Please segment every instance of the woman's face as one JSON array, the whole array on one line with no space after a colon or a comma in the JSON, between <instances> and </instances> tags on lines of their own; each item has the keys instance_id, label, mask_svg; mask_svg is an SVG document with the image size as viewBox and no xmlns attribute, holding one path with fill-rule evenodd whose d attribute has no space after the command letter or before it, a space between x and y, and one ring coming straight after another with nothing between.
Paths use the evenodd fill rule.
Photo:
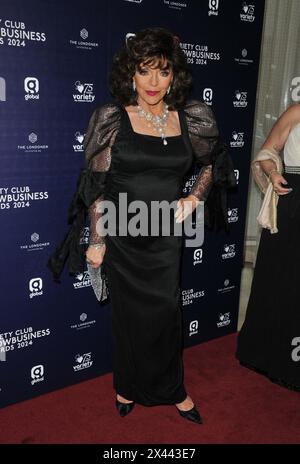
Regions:
<instances>
[{"instance_id":1,"label":"woman's face","mask_svg":"<svg viewBox=\"0 0 300 464\"><path fill-rule=\"evenodd\" d=\"M142 62L140 66L140 70L137 70L133 77L136 86L136 90L140 98L150 105L154 105L163 99L173 79L173 74L171 70L167 68L167 62L165 59L161 67L155 68L157 65L157 61L151 63L147 65Z\"/></svg>"}]
</instances>

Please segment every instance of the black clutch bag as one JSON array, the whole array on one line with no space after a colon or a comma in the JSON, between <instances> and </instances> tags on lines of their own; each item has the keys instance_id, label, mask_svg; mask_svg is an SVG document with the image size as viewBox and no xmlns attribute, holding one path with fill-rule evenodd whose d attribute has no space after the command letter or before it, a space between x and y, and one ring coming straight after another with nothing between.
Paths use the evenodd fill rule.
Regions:
<instances>
[{"instance_id":1,"label":"black clutch bag","mask_svg":"<svg viewBox=\"0 0 300 464\"><path fill-rule=\"evenodd\" d=\"M100 302L105 301L108 297L109 293L108 286L108 282L106 274L103 265L98 266L100 267L94 268L87 262L87 270L89 274L91 280L91 284L92 286L97 299Z\"/></svg>"}]
</instances>

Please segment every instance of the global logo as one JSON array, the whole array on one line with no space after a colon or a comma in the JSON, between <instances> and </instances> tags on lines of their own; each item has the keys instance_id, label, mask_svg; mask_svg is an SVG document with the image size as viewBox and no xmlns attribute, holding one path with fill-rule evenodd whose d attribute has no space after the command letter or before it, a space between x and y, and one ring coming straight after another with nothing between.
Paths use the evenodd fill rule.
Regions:
<instances>
[{"instance_id":1,"label":"global logo","mask_svg":"<svg viewBox=\"0 0 300 464\"><path fill-rule=\"evenodd\" d=\"M95 100L95 96L93 92L93 83L81 83L80 81L76 81L74 85L77 92L77 93L73 94L74 103L75 102L91 103Z\"/></svg>"},{"instance_id":2,"label":"global logo","mask_svg":"<svg viewBox=\"0 0 300 464\"><path fill-rule=\"evenodd\" d=\"M208 16L218 16L219 2L219 0L209 0L209 7Z\"/></svg>"},{"instance_id":3,"label":"global logo","mask_svg":"<svg viewBox=\"0 0 300 464\"><path fill-rule=\"evenodd\" d=\"M199 264L202 263L203 259L203 250L201 248L194 250L193 259L193 265Z\"/></svg>"},{"instance_id":4,"label":"global logo","mask_svg":"<svg viewBox=\"0 0 300 464\"><path fill-rule=\"evenodd\" d=\"M38 100L39 98L39 81L37 78L33 77L26 77L24 80L24 85L25 95L24 97L26 101L31 100Z\"/></svg>"},{"instance_id":5,"label":"global logo","mask_svg":"<svg viewBox=\"0 0 300 464\"><path fill-rule=\"evenodd\" d=\"M207 105L211 106L213 101L213 90L210 88L205 88L203 92L203 100Z\"/></svg>"},{"instance_id":6,"label":"global logo","mask_svg":"<svg viewBox=\"0 0 300 464\"><path fill-rule=\"evenodd\" d=\"M30 279L29 284L29 292L30 290L29 296L32 300L33 297L40 296L43 294L43 282L41 278L39 277L34 278Z\"/></svg>"},{"instance_id":7,"label":"global logo","mask_svg":"<svg viewBox=\"0 0 300 464\"><path fill-rule=\"evenodd\" d=\"M199 321L197 320L193 320L195 321L191 321L189 325L189 336L196 335L198 333Z\"/></svg>"},{"instance_id":8,"label":"global logo","mask_svg":"<svg viewBox=\"0 0 300 464\"><path fill-rule=\"evenodd\" d=\"M31 384L33 385L38 382L40 382L44 380L44 366L42 365L38 365L31 368Z\"/></svg>"}]
</instances>

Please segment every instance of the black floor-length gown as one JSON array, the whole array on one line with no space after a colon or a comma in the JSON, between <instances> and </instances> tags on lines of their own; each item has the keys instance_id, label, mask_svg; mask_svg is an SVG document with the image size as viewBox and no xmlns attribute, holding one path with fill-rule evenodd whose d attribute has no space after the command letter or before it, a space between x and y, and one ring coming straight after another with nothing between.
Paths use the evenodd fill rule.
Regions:
<instances>
[{"instance_id":1,"label":"black floor-length gown","mask_svg":"<svg viewBox=\"0 0 300 464\"><path fill-rule=\"evenodd\" d=\"M180 267L183 241L181 236L120 236L106 235L106 251L103 264L107 274L111 299L114 348L113 380L116 392L128 399L144 405L173 404L181 402L187 397L183 382L182 345L182 318L180 292ZM161 137L134 133L127 111L123 109L121 127L112 149L112 164L108 175L105 198L114 202L118 208L118 192L127 192L128 201L143 200L149 205L152 200L166 200L170 202L177 200L182 196L183 177L191 167L192 157L186 148L181 135L167 137L168 145L163 145Z\"/></svg>"},{"instance_id":2,"label":"black floor-length gown","mask_svg":"<svg viewBox=\"0 0 300 464\"><path fill-rule=\"evenodd\" d=\"M239 334L236 355L241 364L264 375L277 384L296 391L300 391L300 316L299 285L300 251L299 241L300 233L300 175L284 173L284 177L292 188L293 192L283 196L279 196L278 207L278 233L272 234L266 229L262 230L250 295L244 324Z\"/></svg>"},{"instance_id":3,"label":"black floor-length gown","mask_svg":"<svg viewBox=\"0 0 300 464\"><path fill-rule=\"evenodd\" d=\"M164 145L160 136L135 133L126 109L119 104L109 103L97 108L91 116L84 141L85 165L80 172L76 189L68 210L69 230L62 241L51 255L47 264L53 274L54 279L58 281L67 260L70 274L82 273L86 266L85 249L80 245L87 209L90 215L89 236L89 245L107 243L102 268L106 271L111 302L114 346L113 355L113 378L116 391L126 398L144 405L173 404L182 402L187 397L183 381L182 349L183 345L180 285L183 239L174 229L176 204L182 193L184 181L189 179L194 162L200 169L190 192L200 200L206 201L206 224L219 227L226 224L227 212L226 199L227 189L235 186L236 182L232 162L226 147L221 139L214 114L210 107L198 100L189 100L178 113L181 130L181 135L167 137L168 144ZM98 231L99 220L103 213L100 207L103 200L111 200L124 214L124 208L119 201L119 193L127 194L126 210L133 200L142 201L150 207L152 201L168 203L175 207L169 217L171 234L167 235L161 228L158 237L153 234L136 236L109 233L103 237L102 230ZM128 213L127 221L129 221L134 213ZM161 216L157 222L162 227Z\"/></svg>"}]
</instances>

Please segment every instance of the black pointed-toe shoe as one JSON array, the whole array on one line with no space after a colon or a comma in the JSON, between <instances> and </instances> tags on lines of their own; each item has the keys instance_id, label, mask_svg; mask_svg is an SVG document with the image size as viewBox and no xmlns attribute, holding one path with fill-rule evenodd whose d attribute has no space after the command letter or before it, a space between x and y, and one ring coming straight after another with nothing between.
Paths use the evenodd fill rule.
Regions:
<instances>
[{"instance_id":1,"label":"black pointed-toe shoe","mask_svg":"<svg viewBox=\"0 0 300 464\"><path fill-rule=\"evenodd\" d=\"M176 408L181 416L186 419L196 423L201 424L203 423L203 420L195 406L189 410L185 411L179 410L177 406L176 407Z\"/></svg>"},{"instance_id":2,"label":"black pointed-toe shoe","mask_svg":"<svg viewBox=\"0 0 300 464\"><path fill-rule=\"evenodd\" d=\"M116 406L119 413L121 417L123 417L130 413L132 410L135 404L135 402L133 401L129 403L124 403L120 402L116 397Z\"/></svg>"}]
</instances>

